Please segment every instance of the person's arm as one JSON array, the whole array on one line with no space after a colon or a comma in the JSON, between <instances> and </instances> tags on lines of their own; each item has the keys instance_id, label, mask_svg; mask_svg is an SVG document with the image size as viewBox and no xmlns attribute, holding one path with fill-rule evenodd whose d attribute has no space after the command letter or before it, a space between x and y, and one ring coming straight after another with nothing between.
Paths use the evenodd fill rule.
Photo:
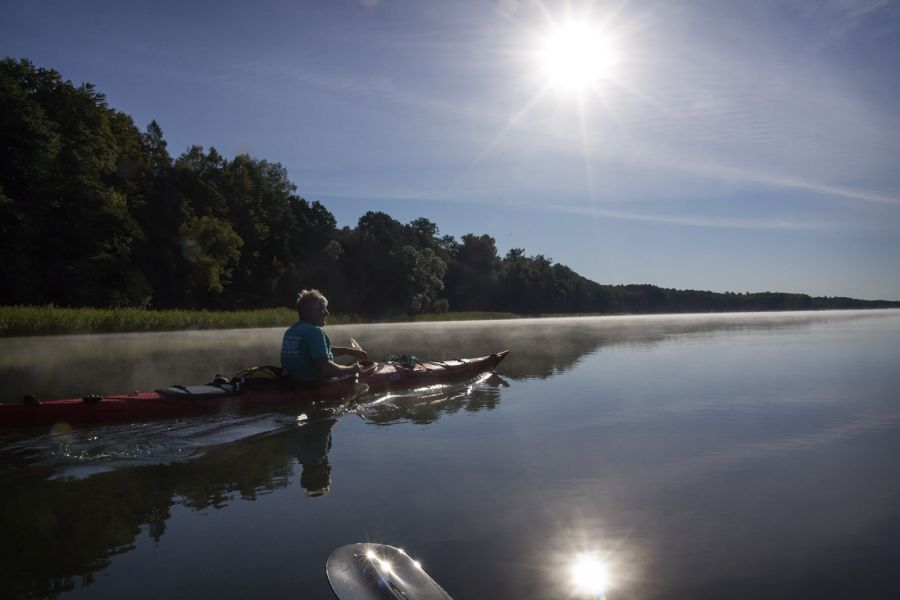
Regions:
<instances>
[{"instance_id":1,"label":"person's arm","mask_svg":"<svg viewBox=\"0 0 900 600\"><path fill-rule=\"evenodd\" d=\"M358 362L351 365L340 365L324 357L322 358L316 359L312 362L322 375L326 377L337 377L361 372ZM331 350L334 352L334 348Z\"/></svg>"}]
</instances>

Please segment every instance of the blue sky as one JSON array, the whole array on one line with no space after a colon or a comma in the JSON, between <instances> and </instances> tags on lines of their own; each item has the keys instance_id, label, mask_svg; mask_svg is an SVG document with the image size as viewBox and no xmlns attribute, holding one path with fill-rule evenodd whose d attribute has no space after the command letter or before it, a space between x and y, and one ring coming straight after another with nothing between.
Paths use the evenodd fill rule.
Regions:
<instances>
[{"instance_id":1,"label":"blue sky","mask_svg":"<svg viewBox=\"0 0 900 600\"><path fill-rule=\"evenodd\" d=\"M90 2L3 0L0 53L59 70L67 80L94 83L111 105L133 116L140 129L156 118L175 156L194 144L214 147L228 157L244 152L285 165L301 196L324 203L343 225L353 225L366 210L382 210L405 222L422 215L436 222L444 234L489 233L502 254L514 246L552 258L601 283L638 283L719 291L786 291L900 301L900 3L883 0L540 2L528 0L338 0L279 2ZM558 86L541 64L544 40L556 26L578 22L615 52L614 64L578 90Z\"/></svg>"}]
</instances>

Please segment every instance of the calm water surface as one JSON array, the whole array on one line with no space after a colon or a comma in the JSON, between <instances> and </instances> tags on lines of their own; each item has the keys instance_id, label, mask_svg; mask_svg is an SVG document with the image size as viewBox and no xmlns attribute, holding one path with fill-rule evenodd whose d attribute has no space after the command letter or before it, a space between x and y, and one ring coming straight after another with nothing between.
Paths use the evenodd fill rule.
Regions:
<instances>
[{"instance_id":1,"label":"calm water surface","mask_svg":"<svg viewBox=\"0 0 900 600\"><path fill-rule=\"evenodd\" d=\"M559 319L509 322L330 327L335 344L353 335L376 357L410 352L423 360L479 355L509 347L513 352L490 379L392 396L364 396L358 404L77 429L0 434L0 588L4 597L121 598L331 598L323 566L333 548L368 540L405 547L454 598L591 598L572 586L569 569L578 554L591 554L606 567L605 598L899 598L900 586L900 311ZM176 383L201 383L251 364L276 362L281 333L276 330L0 339L0 395L8 402L30 392L44 398L145 389Z\"/></svg>"}]
</instances>

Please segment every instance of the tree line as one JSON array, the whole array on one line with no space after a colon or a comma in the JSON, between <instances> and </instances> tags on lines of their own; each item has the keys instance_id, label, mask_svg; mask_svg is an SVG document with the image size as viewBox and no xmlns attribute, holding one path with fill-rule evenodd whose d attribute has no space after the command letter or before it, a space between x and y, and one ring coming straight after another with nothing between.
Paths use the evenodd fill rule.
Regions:
<instances>
[{"instance_id":1,"label":"tree line","mask_svg":"<svg viewBox=\"0 0 900 600\"><path fill-rule=\"evenodd\" d=\"M141 132L130 116L111 107L92 84L74 85L52 69L38 68L29 61L6 58L0 66L0 304L205 309L255 309L289 304L298 288L318 287L330 295L333 311L371 317L448 311L505 311L523 314L556 313L624 313L803 309L900 306L896 303L778 293L740 294L664 289L650 285L603 286L544 256L515 248L500 257L493 238L485 235L442 236L437 225L424 217L403 224L384 212L367 212L354 227L337 227L335 218L322 204L301 198L282 165L242 154L230 159L214 150L195 145L173 159L160 127L154 120Z\"/></svg>"}]
</instances>

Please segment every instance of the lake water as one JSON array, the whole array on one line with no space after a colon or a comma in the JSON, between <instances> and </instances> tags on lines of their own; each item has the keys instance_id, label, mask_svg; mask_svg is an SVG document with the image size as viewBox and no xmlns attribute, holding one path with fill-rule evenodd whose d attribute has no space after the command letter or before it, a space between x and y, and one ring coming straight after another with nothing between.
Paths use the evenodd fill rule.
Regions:
<instances>
[{"instance_id":1,"label":"lake water","mask_svg":"<svg viewBox=\"0 0 900 600\"><path fill-rule=\"evenodd\" d=\"M481 355L506 348L513 350L494 378L415 393L362 397L359 405L326 410L220 415L174 421L0 435L0 587L3 597L126 598L331 598L324 563L333 549L354 542L381 542L405 548L456 599L592 598L572 584L569 570L578 555L590 554L603 565L605 598L899 598L900 581L900 311L626 317L329 327L334 344L354 336L376 357L409 352L424 360ZM174 383L200 383L249 365L278 361L279 330L0 339L0 393L6 402L30 393L45 398L146 389Z\"/></svg>"}]
</instances>

